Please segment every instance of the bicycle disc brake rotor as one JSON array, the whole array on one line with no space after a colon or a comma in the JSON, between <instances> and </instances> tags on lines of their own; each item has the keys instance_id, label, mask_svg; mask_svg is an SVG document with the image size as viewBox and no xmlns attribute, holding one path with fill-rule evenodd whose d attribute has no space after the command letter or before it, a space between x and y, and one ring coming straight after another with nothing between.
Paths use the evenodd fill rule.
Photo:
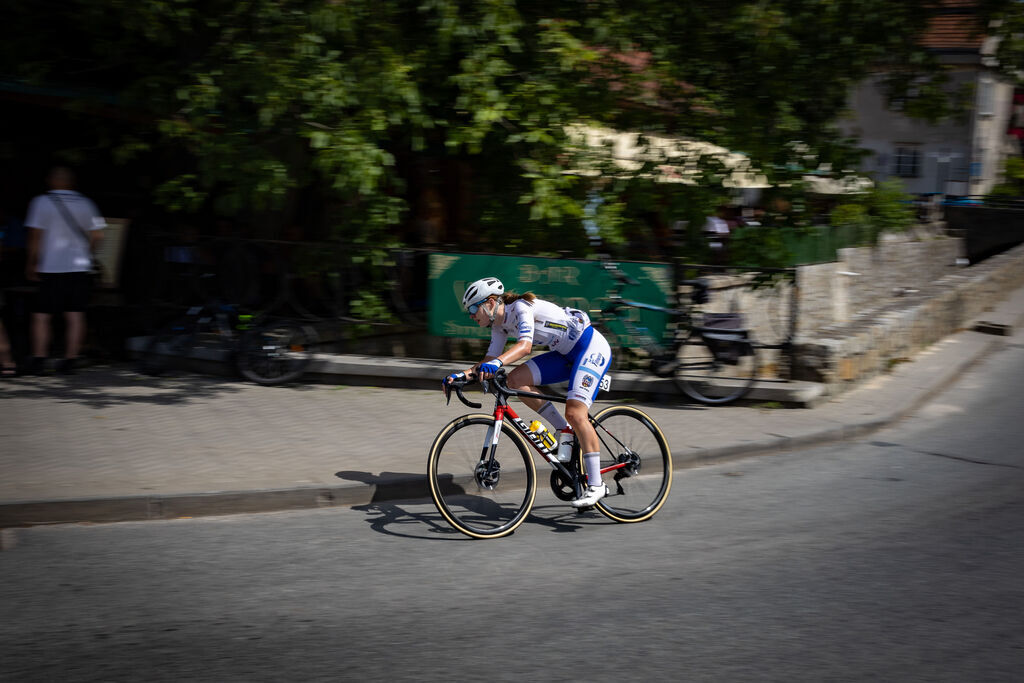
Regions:
<instances>
[{"instance_id":1,"label":"bicycle disc brake rotor","mask_svg":"<svg viewBox=\"0 0 1024 683\"><path fill-rule=\"evenodd\" d=\"M550 478L550 485L556 497L563 501L571 501L576 499L576 491L574 482L559 470L552 470Z\"/></svg>"},{"instance_id":2,"label":"bicycle disc brake rotor","mask_svg":"<svg viewBox=\"0 0 1024 683\"><path fill-rule=\"evenodd\" d=\"M481 487L490 490L494 490L497 486L500 480L500 464L496 459L491 461L481 461L477 466L475 472L475 476L478 483Z\"/></svg>"}]
</instances>

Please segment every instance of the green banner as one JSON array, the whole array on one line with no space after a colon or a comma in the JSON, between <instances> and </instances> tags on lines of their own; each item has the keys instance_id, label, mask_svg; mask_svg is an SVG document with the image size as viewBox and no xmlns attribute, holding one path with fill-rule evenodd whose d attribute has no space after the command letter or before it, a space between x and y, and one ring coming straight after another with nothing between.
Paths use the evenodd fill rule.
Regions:
<instances>
[{"instance_id":1,"label":"green banner","mask_svg":"<svg viewBox=\"0 0 1024 683\"><path fill-rule=\"evenodd\" d=\"M596 312L613 286L614 280L597 261L552 259L470 254L431 254L429 264L429 333L433 335L464 338L489 338L490 331L477 325L461 308L461 299L468 284L484 277L495 276L503 282L507 291L518 293L532 292L540 298L589 312L597 328L605 327ZM640 284L626 287L622 292L623 298L661 306L669 305L672 286L671 268L668 264L617 262L616 266ZM665 316L648 312L633 311L634 320L648 328L659 339L665 324Z\"/></svg>"}]
</instances>

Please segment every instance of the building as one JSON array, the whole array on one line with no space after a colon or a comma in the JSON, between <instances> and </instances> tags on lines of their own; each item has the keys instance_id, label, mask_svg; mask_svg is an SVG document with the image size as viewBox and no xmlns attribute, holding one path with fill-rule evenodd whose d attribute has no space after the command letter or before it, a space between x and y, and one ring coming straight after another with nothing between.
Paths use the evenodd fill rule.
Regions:
<instances>
[{"instance_id":1,"label":"building","mask_svg":"<svg viewBox=\"0 0 1024 683\"><path fill-rule=\"evenodd\" d=\"M908 191L915 194L979 195L988 193L999 180L1006 155L1020 153L1017 138L1009 134L1014 104L1014 87L997 75L993 67L996 38L988 36L979 16L978 3L972 0L939 0L922 42L949 70L949 90L966 94L968 104L953 116L935 125L903 114L903 101L888 99L883 85L884 73L867 79L851 93L850 104L851 115L841 123L843 132L860 140L860 146L869 151L859 170L879 181L895 177L903 180Z\"/></svg>"}]
</instances>

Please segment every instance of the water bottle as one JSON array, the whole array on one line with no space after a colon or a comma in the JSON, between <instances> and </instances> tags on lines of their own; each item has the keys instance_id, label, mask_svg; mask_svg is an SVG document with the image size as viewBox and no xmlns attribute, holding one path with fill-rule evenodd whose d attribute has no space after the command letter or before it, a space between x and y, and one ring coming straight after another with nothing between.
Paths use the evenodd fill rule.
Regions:
<instances>
[{"instance_id":1,"label":"water bottle","mask_svg":"<svg viewBox=\"0 0 1024 683\"><path fill-rule=\"evenodd\" d=\"M567 425L564 429L560 430L559 435L559 442L557 456L558 462L566 463L571 460L574 440L574 433L571 427Z\"/></svg>"},{"instance_id":2,"label":"water bottle","mask_svg":"<svg viewBox=\"0 0 1024 683\"><path fill-rule=\"evenodd\" d=\"M529 426L530 431L536 435L544 446L549 450L553 450L557 445L555 438L540 421L534 420Z\"/></svg>"}]
</instances>

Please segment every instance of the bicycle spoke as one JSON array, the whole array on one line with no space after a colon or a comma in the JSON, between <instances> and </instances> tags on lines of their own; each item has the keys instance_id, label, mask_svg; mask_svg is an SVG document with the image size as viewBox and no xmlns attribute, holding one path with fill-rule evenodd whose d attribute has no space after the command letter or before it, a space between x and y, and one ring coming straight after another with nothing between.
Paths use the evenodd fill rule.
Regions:
<instances>
[{"instance_id":1,"label":"bicycle spoke","mask_svg":"<svg viewBox=\"0 0 1024 683\"><path fill-rule=\"evenodd\" d=\"M313 352L313 333L300 326L286 322L250 331L243 335L240 345L238 363L240 371L246 378L261 384L268 385L279 384L296 379L304 372L312 360Z\"/></svg>"},{"instance_id":2,"label":"bicycle spoke","mask_svg":"<svg viewBox=\"0 0 1024 683\"><path fill-rule=\"evenodd\" d=\"M671 485L672 475L671 454L661 431L651 419L641 411L627 406L613 406L602 411L592 419L602 443L601 460L602 476L611 494L597 504L598 510L610 518L622 522L634 522L646 520L655 514L667 498Z\"/></svg>"},{"instance_id":3,"label":"bicycle spoke","mask_svg":"<svg viewBox=\"0 0 1024 683\"><path fill-rule=\"evenodd\" d=\"M447 426L438 436L431 450L428 470L432 497L442 515L459 531L473 537L482 538L502 536L512 532L525 519L533 502L536 489L534 465L526 445L518 435L505 425L490 457L494 422L493 417L480 415L461 418Z\"/></svg>"},{"instance_id":4,"label":"bicycle spoke","mask_svg":"<svg viewBox=\"0 0 1024 683\"><path fill-rule=\"evenodd\" d=\"M705 342L697 332L690 334L680 346L673 378L678 387L690 397L703 403L716 404L726 403L738 399L748 392L755 380L757 369L757 358L754 345L747 341L724 342L714 346L714 342Z\"/></svg>"}]
</instances>

